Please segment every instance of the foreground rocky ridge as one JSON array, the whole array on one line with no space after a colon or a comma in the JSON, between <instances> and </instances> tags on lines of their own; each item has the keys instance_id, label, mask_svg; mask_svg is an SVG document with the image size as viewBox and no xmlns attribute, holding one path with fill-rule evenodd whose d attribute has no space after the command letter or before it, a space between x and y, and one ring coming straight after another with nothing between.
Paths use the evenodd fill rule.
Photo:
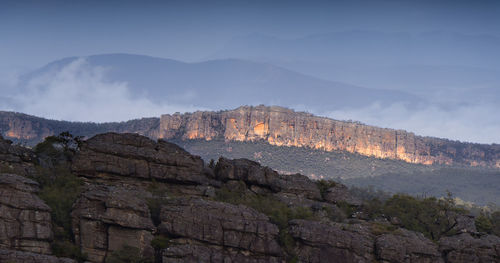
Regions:
<instances>
[{"instance_id":1,"label":"foreground rocky ridge","mask_svg":"<svg viewBox=\"0 0 500 263\"><path fill-rule=\"evenodd\" d=\"M159 118L150 118L118 123L106 123L102 124L61 122L7 112L0 112L0 131L5 137L30 143L40 142L44 137L66 131L89 137L101 132L134 132L156 139L179 139L188 140L193 139L239 141L264 141L272 145L303 147L332 151L339 150L369 156L399 160L417 164L437 164L493 167L500 168L500 145L490 145L466 143L435 138L418 136L409 132L375 127L353 122L339 121L274 106L270 107L262 106L246 106L233 110L214 112L199 112L182 114L164 115Z\"/></svg>"},{"instance_id":2,"label":"foreground rocky ridge","mask_svg":"<svg viewBox=\"0 0 500 263\"><path fill-rule=\"evenodd\" d=\"M139 135L109 133L98 135L80 144L80 148L71 159L71 172L85 182L71 209L72 241L90 262L120 262L120 255L133 252L143 260L153 262L302 262L498 262L500 258L500 237L477 232L473 220L457 215L452 216L454 231L434 242L419 233L400 228L397 222L363 220L363 215L337 220L331 215L342 213L341 206L360 207L361 201L350 195L344 185L330 183L324 187L302 175L282 175L255 162L243 159L232 160L221 158L216 164L207 165L198 157L190 154L176 145L161 140L157 142ZM72 260L46 255L51 254L50 245L54 237L49 207L36 196L39 184L27 178L30 174L0 174L0 262L72 262ZM8 157L5 162L16 159ZM35 164L24 164L29 167Z\"/></svg>"}]
</instances>

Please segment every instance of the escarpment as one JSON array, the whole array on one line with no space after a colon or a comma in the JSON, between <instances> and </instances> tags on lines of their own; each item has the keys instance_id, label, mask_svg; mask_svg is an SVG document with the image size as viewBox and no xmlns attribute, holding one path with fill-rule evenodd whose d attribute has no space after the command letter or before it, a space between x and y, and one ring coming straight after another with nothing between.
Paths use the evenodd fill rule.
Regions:
<instances>
[{"instance_id":1,"label":"escarpment","mask_svg":"<svg viewBox=\"0 0 500 263\"><path fill-rule=\"evenodd\" d=\"M244 106L237 109L217 112L205 111L181 114L163 115L159 118L147 118L118 123L82 123L47 120L26 115L7 112L0 112L0 131L6 138L30 144L35 144L47 136L69 131L74 134L90 137L96 134L106 132L137 133L155 139L177 139L190 140L194 139L236 141L246 142L261 141L277 146L285 146L304 147L329 151L345 151L378 158L387 158L417 164L436 164L493 167L500 168L500 145L495 144L491 145L469 143L419 136L407 131L381 128L354 122L340 121L275 106Z\"/></svg>"},{"instance_id":2,"label":"escarpment","mask_svg":"<svg viewBox=\"0 0 500 263\"><path fill-rule=\"evenodd\" d=\"M160 138L200 139L211 140L219 139L239 141L251 141L262 140L277 146L285 146L306 147L328 151L340 150L374 157L395 159L417 164L458 164L474 166L493 166L500 167L500 145L484 145L459 142L427 137L422 137L406 131L380 128L353 122L339 121L278 107L267 107L263 106L251 107L244 106L231 111L211 112L199 112L183 114L162 115L160 122Z\"/></svg>"},{"instance_id":3,"label":"escarpment","mask_svg":"<svg viewBox=\"0 0 500 263\"><path fill-rule=\"evenodd\" d=\"M45 202L46 195L38 197L39 188L57 190L57 186L49 183L64 175L59 171L47 174L55 178L40 178L44 173L34 174L28 168L23 175L0 174L0 262L121 262L132 259L142 262L381 262L494 262L500 260L500 238L494 235L478 232L471 217L452 210L441 213L445 220L434 225L447 224L431 241L429 235L405 229L399 218L382 215L369 215L366 202L351 194L346 186L333 182L315 182L300 174L284 175L250 160L220 158L216 163L209 165L176 145L162 140L157 141L135 134L106 133L98 135L80 143L78 149L73 150L58 146L54 148L69 156L70 177L82 182L66 215L70 230L68 235L62 238L56 217L60 220L59 200L47 199L51 207ZM68 254L57 247L61 238L79 253ZM24 160L39 169L57 169L41 167L39 162ZM0 156L6 164L17 161ZM37 158L28 148L27 155ZM40 180L40 185L26 176Z\"/></svg>"}]
</instances>

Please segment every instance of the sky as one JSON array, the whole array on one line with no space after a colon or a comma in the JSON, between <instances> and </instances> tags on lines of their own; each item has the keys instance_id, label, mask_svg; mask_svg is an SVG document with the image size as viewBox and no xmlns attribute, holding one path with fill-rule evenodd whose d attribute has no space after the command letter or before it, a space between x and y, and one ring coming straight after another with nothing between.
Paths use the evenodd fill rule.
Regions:
<instances>
[{"instance_id":1,"label":"sky","mask_svg":"<svg viewBox=\"0 0 500 263\"><path fill-rule=\"evenodd\" d=\"M350 30L378 30L388 32L419 32L443 30L471 34L488 34L500 36L500 2L492 0L471 1L459 0L378 0L314 1L242 1L238 0L226 1L93 1L48 1L1 0L0 5L0 66L23 69L38 67L61 57L107 53L134 53L190 61L200 61L221 47L225 42L234 37L255 33L287 38L301 37L307 35Z\"/></svg>"},{"instance_id":2,"label":"sky","mask_svg":"<svg viewBox=\"0 0 500 263\"><path fill-rule=\"evenodd\" d=\"M190 62L197 62L209 59L233 39L251 35L264 35L282 39L298 39L309 36L348 31L372 31L394 33L450 32L500 38L500 1L488 0L357 0L335 1L241 1L237 0L227 1L92 1L45 1L1 0L0 7L0 93L14 96L15 104L4 104L0 95L0 110L16 110L43 117L58 119L88 121L100 121L123 120L145 116L157 116L162 113L191 111L203 108L188 104L182 105L156 104L146 99L130 96L128 83L119 81L108 81L102 68L81 69L86 62L79 60L47 78L39 79L29 85L32 92L20 95L15 92L19 87L19 77L51 62L66 57L113 53L139 54ZM500 143L500 118L493 112L500 112L496 101L479 102L469 101L455 106L451 109L442 104L433 104L416 111L399 104L389 105L372 104L362 108L342 109L315 113L339 119L352 119L379 126L410 130L418 134L485 143ZM67 114L60 113L61 106L68 110ZM356 80L355 75L348 81L354 85ZM491 86L490 89L500 89L500 86ZM370 78L360 84L370 83ZM56 103L64 100L64 106ZM440 99L446 99L438 93Z\"/></svg>"}]
</instances>

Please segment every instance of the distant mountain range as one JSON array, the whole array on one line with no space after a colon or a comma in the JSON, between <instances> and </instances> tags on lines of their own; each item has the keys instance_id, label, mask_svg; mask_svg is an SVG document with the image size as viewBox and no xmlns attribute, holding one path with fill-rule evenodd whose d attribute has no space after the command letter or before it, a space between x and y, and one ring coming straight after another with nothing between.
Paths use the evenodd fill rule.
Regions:
<instances>
[{"instance_id":1,"label":"distant mountain range","mask_svg":"<svg viewBox=\"0 0 500 263\"><path fill-rule=\"evenodd\" d=\"M411 105L415 105L423 101L418 97L404 92L366 88L339 82L323 80L269 64L239 59L212 60L198 63L186 63L174 60L139 55L121 54L108 54L83 57L74 57L62 59L51 63L35 71L21 77L19 92L25 92L26 87L33 83L63 69L80 59L84 60L83 66L90 68L98 67L103 69L105 80L111 82L126 83L131 95L138 98L146 98L156 103L164 103L190 105L194 105L199 108L211 109L232 108L247 104L276 104L290 107L325 111L348 107L359 107L376 102L383 104L395 103L399 102Z\"/></svg>"},{"instance_id":2,"label":"distant mountain range","mask_svg":"<svg viewBox=\"0 0 500 263\"><path fill-rule=\"evenodd\" d=\"M439 31L416 34L404 33L391 33L372 31L348 31L326 34L321 34L292 39L284 39L258 34L248 35L233 39L208 59L237 58L266 62L320 78L345 82L372 88L406 91L424 96L433 95L437 91L458 100L467 100L474 101L479 99L492 101L500 99L500 38L488 35L468 35Z\"/></svg>"}]
</instances>

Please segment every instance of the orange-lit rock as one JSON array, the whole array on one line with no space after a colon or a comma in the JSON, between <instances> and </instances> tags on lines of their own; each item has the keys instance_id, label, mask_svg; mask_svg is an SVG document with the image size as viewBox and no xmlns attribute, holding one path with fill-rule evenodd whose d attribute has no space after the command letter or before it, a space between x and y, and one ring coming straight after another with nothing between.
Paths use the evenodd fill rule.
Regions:
<instances>
[{"instance_id":1,"label":"orange-lit rock","mask_svg":"<svg viewBox=\"0 0 500 263\"><path fill-rule=\"evenodd\" d=\"M102 132L137 133L153 138L164 138L195 139L237 141L265 141L272 145L304 147L329 151L341 150L373 157L396 159L419 164L458 164L470 166L484 166L500 168L500 145L473 144L428 137L422 137L406 131L380 128L353 122L338 121L276 106L259 106L253 107L245 106L233 110L214 112L198 112L182 114L163 115L159 118L147 118L125 122L97 124L54 121L11 112L0 112L0 132L7 138L25 141L33 144L41 141L44 137L65 131L69 131L75 135L92 136Z\"/></svg>"},{"instance_id":2,"label":"orange-lit rock","mask_svg":"<svg viewBox=\"0 0 500 263\"><path fill-rule=\"evenodd\" d=\"M457 163L466 165L495 166L500 167L500 146L465 143L441 139L417 136L415 134L400 130L387 129L364 125L359 123L339 121L274 106L270 107L262 106L251 107L245 106L234 110L215 112L198 112L179 115L165 115L161 116L159 133L164 138L180 137L184 139L223 139L229 141L248 141L263 140L273 145L280 146L287 146L306 147L328 151L343 150L368 156L383 158L397 159L412 163L427 164L450 164Z\"/></svg>"}]
</instances>

